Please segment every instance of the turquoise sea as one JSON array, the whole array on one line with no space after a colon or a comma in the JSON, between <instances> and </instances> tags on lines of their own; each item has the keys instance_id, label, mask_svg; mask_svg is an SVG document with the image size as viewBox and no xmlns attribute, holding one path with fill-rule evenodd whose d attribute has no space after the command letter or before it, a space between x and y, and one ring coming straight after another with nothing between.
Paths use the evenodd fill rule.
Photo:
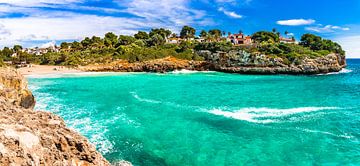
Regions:
<instances>
[{"instance_id":1,"label":"turquoise sea","mask_svg":"<svg viewBox=\"0 0 360 166\"><path fill-rule=\"evenodd\" d=\"M138 166L158 166L167 165L172 166L195 165L199 166L276 165L360 165L360 60L348 60L348 69L335 74L308 76L294 76L284 75L268 76L227 74L215 72L195 72L183 71L164 74L134 73L110 73L63 75L54 75L43 77L28 77L30 86L37 100L36 109L50 111L64 118L68 126L85 135L110 162L127 160Z\"/></svg>"}]
</instances>

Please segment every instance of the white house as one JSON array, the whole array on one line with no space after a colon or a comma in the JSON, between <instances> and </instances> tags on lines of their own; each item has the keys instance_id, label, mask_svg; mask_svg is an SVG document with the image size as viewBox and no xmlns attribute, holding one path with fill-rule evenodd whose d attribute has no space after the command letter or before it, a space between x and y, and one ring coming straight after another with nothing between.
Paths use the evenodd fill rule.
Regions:
<instances>
[{"instance_id":1,"label":"white house","mask_svg":"<svg viewBox=\"0 0 360 166\"><path fill-rule=\"evenodd\" d=\"M227 37L227 41L229 41L235 45L251 45L252 43L252 41L251 36L246 36L242 33L238 34L231 34Z\"/></svg>"}]
</instances>

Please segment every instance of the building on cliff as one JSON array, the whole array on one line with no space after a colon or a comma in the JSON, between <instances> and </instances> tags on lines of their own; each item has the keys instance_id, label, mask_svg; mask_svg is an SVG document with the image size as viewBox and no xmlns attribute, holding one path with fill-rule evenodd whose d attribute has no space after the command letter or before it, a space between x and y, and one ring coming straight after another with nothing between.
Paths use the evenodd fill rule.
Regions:
<instances>
[{"instance_id":1,"label":"building on cliff","mask_svg":"<svg viewBox=\"0 0 360 166\"><path fill-rule=\"evenodd\" d=\"M228 41L234 44L235 45L251 45L253 43L251 37L252 36L247 36L242 33L238 33L240 34L229 34L227 38L227 42Z\"/></svg>"},{"instance_id":2,"label":"building on cliff","mask_svg":"<svg viewBox=\"0 0 360 166\"><path fill-rule=\"evenodd\" d=\"M291 37L293 38L289 38L281 37L279 38L280 42L281 43L296 44L298 43L296 41L295 38Z\"/></svg>"}]
</instances>

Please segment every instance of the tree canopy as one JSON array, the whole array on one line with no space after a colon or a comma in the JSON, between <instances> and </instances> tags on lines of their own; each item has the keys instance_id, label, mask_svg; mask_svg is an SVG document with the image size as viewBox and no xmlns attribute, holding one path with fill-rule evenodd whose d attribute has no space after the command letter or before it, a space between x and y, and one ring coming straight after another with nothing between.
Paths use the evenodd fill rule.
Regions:
<instances>
[{"instance_id":1,"label":"tree canopy","mask_svg":"<svg viewBox=\"0 0 360 166\"><path fill-rule=\"evenodd\" d=\"M341 46L337 43L330 40L323 39L319 36L318 36L311 34L304 34L301 38L301 40L300 45L306 47L310 48L312 50L316 51L325 50L336 53L339 53L343 55L345 54L345 51L343 51Z\"/></svg>"},{"instance_id":2,"label":"tree canopy","mask_svg":"<svg viewBox=\"0 0 360 166\"><path fill-rule=\"evenodd\" d=\"M324 56L333 53L346 54L338 43L320 37L312 34L304 34L299 44L288 44L280 42L280 34L275 29L273 32L265 31L260 31L253 34L252 39L256 42L251 45L241 46L237 46L225 40L219 40L226 32L216 29L212 29L208 31L203 30L198 34L206 40L192 40L195 36L196 30L192 27L188 26L184 26L179 34L181 38L186 39L179 43L173 44L166 41L169 36L177 37L177 34L173 33L169 30L162 28L151 29L149 33L143 31L139 31L133 35L117 35L111 32L106 33L103 37L94 36L90 37L85 37L82 41L66 42L61 43L61 48L60 52L49 49L49 52L39 55L31 55L22 51L22 46L16 45L12 48L6 47L0 51L0 60L14 60L18 61L23 60L29 61L34 63L58 65L85 65L93 63L97 63L110 62L114 60L123 59L132 62L141 61L171 56L182 59L195 60L201 60L204 58L197 56L196 51L201 50L207 50L212 52L236 50L243 50L250 53L260 53L267 56L277 56L281 57L286 61L294 61L299 58L310 57L310 58ZM15 51L18 57L10 57ZM290 34L286 30L285 34Z\"/></svg>"},{"instance_id":3,"label":"tree canopy","mask_svg":"<svg viewBox=\"0 0 360 166\"><path fill-rule=\"evenodd\" d=\"M252 35L252 39L255 41L259 43L264 42L270 42L274 43L279 42L279 35L276 34L276 33L264 31L261 31L257 32Z\"/></svg>"},{"instance_id":4,"label":"tree canopy","mask_svg":"<svg viewBox=\"0 0 360 166\"><path fill-rule=\"evenodd\" d=\"M136 39L140 39L144 40L149 39L149 34L148 33L143 31L139 31L139 32L134 35L134 36Z\"/></svg>"},{"instance_id":5,"label":"tree canopy","mask_svg":"<svg viewBox=\"0 0 360 166\"><path fill-rule=\"evenodd\" d=\"M184 39L194 38L195 36L196 30L192 27L188 26L184 26L181 31L180 33L180 37Z\"/></svg>"}]
</instances>

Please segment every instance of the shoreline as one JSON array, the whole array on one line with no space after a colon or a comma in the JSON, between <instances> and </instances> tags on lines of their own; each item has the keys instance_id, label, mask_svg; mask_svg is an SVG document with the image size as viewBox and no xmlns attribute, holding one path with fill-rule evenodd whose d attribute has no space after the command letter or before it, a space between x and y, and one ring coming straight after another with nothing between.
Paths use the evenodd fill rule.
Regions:
<instances>
[{"instance_id":1,"label":"shoreline","mask_svg":"<svg viewBox=\"0 0 360 166\"><path fill-rule=\"evenodd\" d=\"M17 69L15 69L21 73L21 74L25 76L32 75L40 75L57 74L71 74L85 72L74 68L71 68L63 66L45 65L31 65L31 67L24 67Z\"/></svg>"},{"instance_id":2,"label":"shoreline","mask_svg":"<svg viewBox=\"0 0 360 166\"><path fill-rule=\"evenodd\" d=\"M265 76L274 75L272 76L278 75L299 76L325 76L330 75L347 74L353 72L351 69L343 68L343 69L337 72L332 72L320 74L311 74L313 75L305 74L296 74L298 75L281 73L275 74L262 74L240 73L226 72L218 71L214 71L212 70L208 71L190 70L184 69L171 71L163 73L153 72L140 72L108 71L87 71L77 70L75 69L71 72L63 71L45 72L41 72L33 71L30 73L24 74L20 73L26 78L50 78L71 77L86 77L107 76L123 75L134 74L156 74L165 75L169 74L176 75L184 75L200 73L221 73L225 74L246 75L254 75L261 76L261 75ZM53 66L49 66L47 67L51 67Z\"/></svg>"},{"instance_id":3,"label":"shoreline","mask_svg":"<svg viewBox=\"0 0 360 166\"><path fill-rule=\"evenodd\" d=\"M109 71L83 70L75 68L66 67L66 66L44 65L32 65L32 67L25 67L17 69L16 70L20 72L24 77L47 77L51 78L52 77L65 76L69 75L70 76L91 76L98 75L129 74L134 73L132 74L145 73L155 73L160 74L157 72L141 72L133 71L135 72L129 71ZM243 75L268 75L270 74L266 74L256 73L258 74L250 73L241 73L221 71L211 70L206 71L200 70L179 69L171 71L159 73L162 74L188 74L206 72L210 72L229 73ZM328 75L346 73L352 72L345 68L341 68L343 69L337 72L333 72L314 74L312 75ZM288 74L281 73L275 74L274 73L269 75L288 75ZM295 74L298 75L310 75L308 74ZM289 75L293 75L294 74L289 74Z\"/></svg>"}]
</instances>

